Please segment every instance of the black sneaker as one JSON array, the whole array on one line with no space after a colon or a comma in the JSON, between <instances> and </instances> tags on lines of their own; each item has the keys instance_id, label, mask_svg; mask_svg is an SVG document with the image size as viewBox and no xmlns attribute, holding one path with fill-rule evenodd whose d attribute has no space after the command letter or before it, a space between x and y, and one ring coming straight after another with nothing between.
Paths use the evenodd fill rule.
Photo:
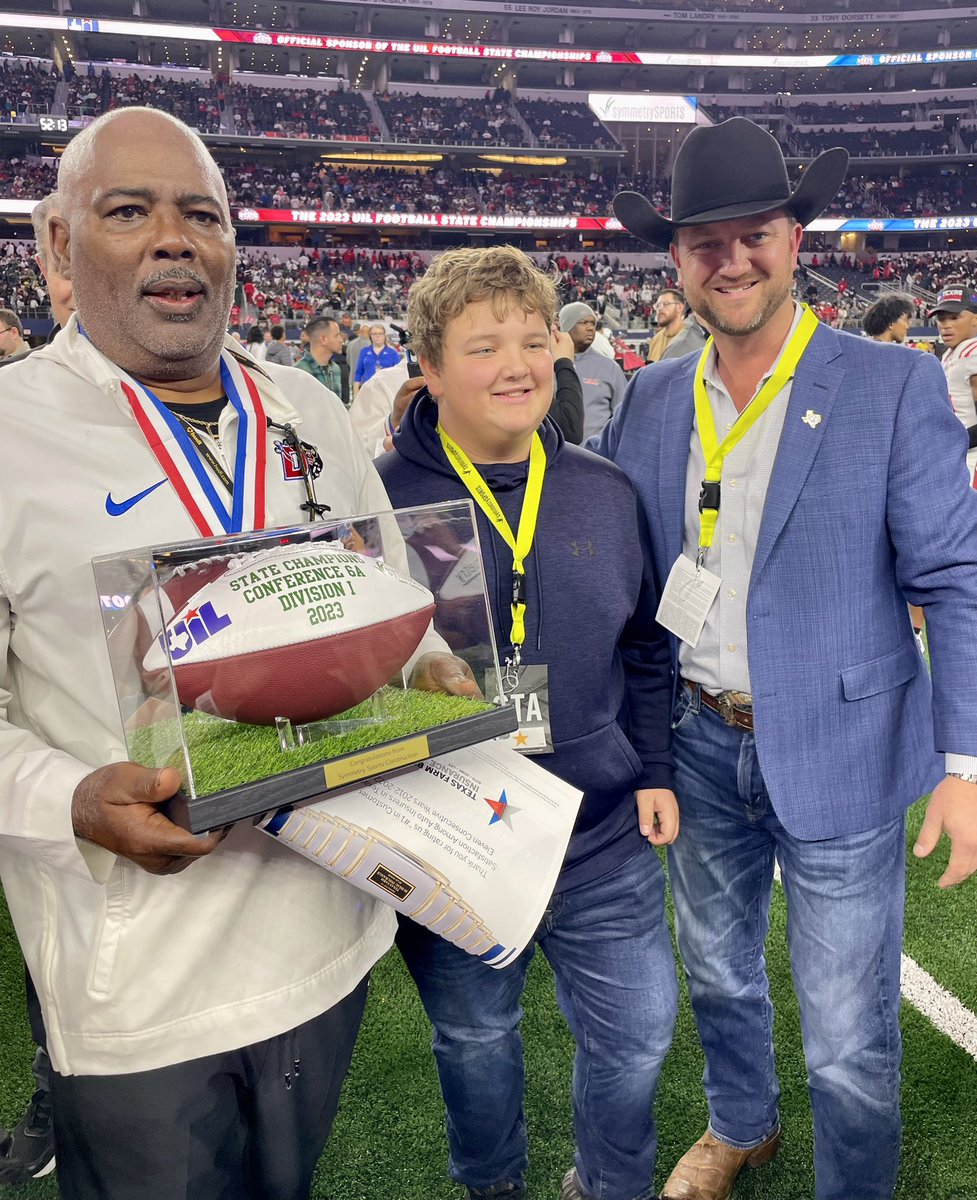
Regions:
<instances>
[{"instance_id":1,"label":"black sneaker","mask_svg":"<svg viewBox=\"0 0 977 1200\"><path fill-rule=\"evenodd\" d=\"M0 1185L19 1185L48 1174L55 1169L55 1152L50 1093L43 1090L36 1090L23 1117L0 1145Z\"/></svg>"},{"instance_id":2,"label":"black sneaker","mask_svg":"<svg viewBox=\"0 0 977 1200\"><path fill-rule=\"evenodd\" d=\"M467 1188L466 1193L467 1200L524 1200L525 1194L525 1188L511 1181L508 1181L485 1188Z\"/></svg>"}]
</instances>

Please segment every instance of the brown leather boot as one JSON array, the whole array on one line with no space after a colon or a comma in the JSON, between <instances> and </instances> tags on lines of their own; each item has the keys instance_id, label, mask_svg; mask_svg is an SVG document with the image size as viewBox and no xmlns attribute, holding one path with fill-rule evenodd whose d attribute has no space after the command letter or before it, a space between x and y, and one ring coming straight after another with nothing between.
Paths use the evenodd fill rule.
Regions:
<instances>
[{"instance_id":1,"label":"brown leather boot","mask_svg":"<svg viewBox=\"0 0 977 1200\"><path fill-rule=\"evenodd\" d=\"M734 1148L718 1140L708 1130L680 1160L669 1177L661 1194L661 1200L728 1200L735 1180L743 1168L763 1165L774 1158L780 1146L780 1132L778 1128L757 1146L744 1150Z\"/></svg>"}]
</instances>

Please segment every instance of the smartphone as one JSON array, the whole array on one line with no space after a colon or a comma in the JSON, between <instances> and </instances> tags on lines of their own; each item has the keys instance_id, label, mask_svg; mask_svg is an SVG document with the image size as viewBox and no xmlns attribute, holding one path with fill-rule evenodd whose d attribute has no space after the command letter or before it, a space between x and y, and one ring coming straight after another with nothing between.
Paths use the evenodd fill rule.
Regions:
<instances>
[{"instance_id":1,"label":"smartphone","mask_svg":"<svg viewBox=\"0 0 977 1200\"><path fill-rule=\"evenodd\" d=\"M407 330L391 322L391 326L399 335L401 347L405 350L408 369L408 376L412 378L420 376L423 374L419 361L416 354L411 347L410 342L411 341L410 334Z\"/></svg>"}]
</instances>

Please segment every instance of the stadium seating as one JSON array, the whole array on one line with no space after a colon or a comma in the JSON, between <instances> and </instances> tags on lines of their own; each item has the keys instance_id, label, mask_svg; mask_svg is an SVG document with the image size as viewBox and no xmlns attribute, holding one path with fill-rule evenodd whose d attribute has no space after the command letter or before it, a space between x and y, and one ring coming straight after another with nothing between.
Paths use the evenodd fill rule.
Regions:
<instances>
[{"instance_id":1,"label":"stadium seating","mask_svg":"<svg viewBox=\"0 0 977 1200\"><path fill-rule=\"evenodd\" d=\"M221 133L221 108L216 84L205 86L196 80L173 80L158 76L148 79L136 74L120 78L103 71L100 75L90 74L75 77L70 83L66 109L69 116L95 116L114 108L144 105L167 111L203 133Z\"/></svg>"},{"instance_id":2,"label":"stadium seating","mask_svg":"<svg viewBox=\"0 0 977 1200\"><path fill-rule=\"evenodd\" d=\"M670 206L667 184L650 185L646 178L595 172L547 175L461 170L447 167L409 172L392 168L341 168L291 160L284 166L271 166L255 162L222 167L231 204L263 208L336 210L365 208L405 212L484 212L490 214L566 213L607 215L615 192L631 188L650 196L655 206L664 211ZM895 174L868 175L853 173L825 211L828 216L933 216L977 210L977 174L963 166L935 165ZM41 198L56 187L56 167L13 158L0 161L0 198Z\"/></svg>"},{"instance_id":3,"label":"stadium seating","mask_svg":"<svg viewBox=\"0 0 977 1200\"><path fill-rule=\"evenodd\" d=\"M795 132L787 137L788 147L795 156L809 158L832 146L841 146L847 149L853 157L902 157L928 155L945 155L955 152L956 147L952 145L946 130L939 126L935 128L914 128L903 130L888 130L868 129L858 133L839 130L827 130L816 132Z\"/></svg>"},{"instance_id":4,"label":"stadium seating","mask_svg":"<svg viewBox=\"0 0 977 1200\"><path fill-rule=\"evenodd\" d=\"M358 93L341 90L331 92L317 89L277 88L232 84L225 87L225 103L230 107L231 123L226 131L246 136L260 136L273 135L305 138L365 140L379 138L379 132L363 99Z\"/></svg>"},{"instance_id":5,"label":"stadium seating","mask_svg":"<svg viewBox=\"0 0 977 1200\"><path fill-rule=\"evenodd\" d=\"M520 100L518 106L527 124L542 146L550 148L566 148L591 147L597 149L608 149L616 147L616 141L585 104L564 100L538 100Z\"/></svg>"},{"instance_id":6,"label":"stadium seating","mask_svg":"<svg viewBox=\"0 0 977 1200\"><path fill-rule=\"evenodd\" d=\"M60 77L52 70L54 64L46 63L42 65L7 62L0 58L0 111L5 121L16 121L48 112Z\"/></svg>"},{"instance_id":7,"label":"stadium seating","mask_svg":"<svg viewBox=\"0 0 977 1200\"><path fill-rule=\"evenodd\" d=\"M498 146L526 144L526 134L511 116L509 102L497 97L474 100L469 98L394 91L377 94L375 98L392 140L398 142Z\"/></svg>"}]
</instances>

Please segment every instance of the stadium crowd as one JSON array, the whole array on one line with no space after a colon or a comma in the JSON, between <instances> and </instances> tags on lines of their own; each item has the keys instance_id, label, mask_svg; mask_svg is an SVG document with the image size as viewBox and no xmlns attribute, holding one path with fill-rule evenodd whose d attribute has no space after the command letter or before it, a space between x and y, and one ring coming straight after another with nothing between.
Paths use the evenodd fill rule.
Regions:
<instances>
[{"instance_id":1,"label":"stadium crowd","mask_svg":"<svg viewBox=\"0 0 977 1200\"><path fill-rule=\"evenodd\" d=\"M367 208L406 212L463 212L482 211L491 214L571 213L606 216L618 190L635 189L649 195L657 207L668 206L667 184L654 184L645 177L614 176L594 170L554 175L521 175L510 171L466 170L443 166L430 169L332 167L316 162L267 165L258 162L234 163L222 169L231 206L337 211ZM56 188L57 175L55 166L14 158L0 162L0 197L40 198Z\"/></svg>"},{"instance_id":2,"label":"stadium crowd","mask_svg":"<svg viewBox=\"0 0 977 1200\"><path fill-rule=\"evenodd\" d=\"M940 123L931 128L916 128L889 130L867 129L863 133L835 129L793 133L788 136L788 148L795 156L809 158L833 146L843 146L854 157L891 157L945 155L956 153L957 149L948 132ZM969 151L972 131L968 131L964 149Z\"/></svg>"},{"instance_id":3,"label":"stadium crowd","mask_svg":"<svg viewBox=\"0 0 977 1200\"><path fill-rule=\"evenodd\" d=\"M821 101L783 95L772 98L772 103L745 107L709 103L706 108L713 119L719 121L738 115L746 115L755 120L766 122L772 115L784 118L788 128L828 125L835 127L857 124L861 125L935 123L949 110L960 116L976 116L977 108L973 101L929 96L915 101Z\"/></svg>"},{"instance_id":4,"label":"stadium crowd","mask_svg":"<svg viewBox=\"0 0 977 1200\"><path fill-rule=\"evenodd\" d=\"M319 209L330 211L370 208L404 212L470 211L472 205L472 187L467 181L468 173L445 168L412 171L390 168L364 168L328 167L318 162L289 168L249 164L225 173L230 203L264 208Z\"/></svg>"},{"instance_id":5,"label":"stadium crowd","mask_svg":"<svg viewBox=\"0 0 977 1200\"><path fill-rule=\"evenodd\" d=\"M341 210L372 208L404 212L460 212L607 215L616 192L631 189L648 196L657 210L666 211L671 201L667 184L580 168L553 175L439 167L426 170L368 169L294 161L294 155L283 165L234 161L223 168L231 205L263 208ZM88 115L120 107L144 105L168 110L202 132L359 139L381 136L365 99L355 91L283 88L100 73L91 68L69 80L68 111ZM394 91L375 95L383 122L395 139L414 142L483 141L485 145L526 143L526 130L543 145L605 145L606 130L585 105L563 100L517 100L501 87L477 100ZM241 256L239 276L283 320L298 320L328 308L380 317L401 312L413 274L392 255L363 254L350 263L317 248L322 236L313 230L302 263L248 251ZM776 103L787 108L786 136L794 152L813 153L825 145L846 144L857 152L937 150L949 147L942 122L932 129L876 130L874 124L939 117L939 104L794 102L782 97ZM972 173L949 165L877 176L853 174L825 210L831 215L929 216L977 209L977 182ZM611 269L606 254L564 273L568 298L615 312L624 323L651 319L656 291L668 281L661 273L628 266L626 258ZM954 276L953 264L932 255L880 266L873 260L825 265L826 277L837 285L848 275L855 286L869 278L909 280L932 292ZM0 92L6 109L49 102L61 76L46 64L0 62ZM17 199L42 197L57 186L54 164L12 156L0 162L0 196ZM3 292L13 311L30 316L44 310L47 295L29 259L18 253L3 255ZM866 126L858 132L804 128L845 123ZM261 310L243 296L244 312ZM970 139L974 130L961 126L959 135ZM714 116L728 115L714 105Z\"/></svg>"},{"instance_id":6,"label":"stadium crowd","mask_svg":"<svg viewBox=\"0 0 977 1200\"><path fill-rule=\"evenodd\" d=\"M823 103L805 100L791 105L788 110L790 123L795 127L828 123L834 126L855 124L908 123L925 116L925 109L930 109L931 105L912 105L902 102L841 103L833 101Z\"/></svg>"},{"instance_id":7,"label":"stadium crowd","mask_svg":"<svg viewBox=\"0 0 977 1200\"><path fill-rule=\"evenodd\" d=\"M39 161L30 161L25 158L13 156L8 158L0 157L0 197L16 199L39 199L56 189L57 173L55 166Z\"/></svg>"},{"instance_id":8,"label":"stadium crowd","mask_svg":"<svg viewBox=\"0 0 977 1200\"><path fill-rule=\"evenodd\" d=\"M513 118L510 110L511 96L499 88L494 97L474 99L460 96L435 96L425 93L385 92L375 95L377 105L392 139L396 142L496 146L517 145L526 141L524 132Z\"/></svg>"},{"instance_id":9,"label":"stadium crowd","mask_svg":"<svg viewBox=\"0 0 977 1200\"><path fill-rule=\"evenodd\" d=\"M276 135L303 138L363 140L378 138L379 132L362 97L358 93L344 90L328 91L317 89L274 88L230 83L224 90L224 102L230 108L232 125L227 131L246 136Z\"/></svg>"},{"instance_id":10,"label":"stadium crowd","mask_svg":"<svg viewBox=\"0 0 977 1200\"><path fill-rule=\"evenodd\" d=\"M89 68L84 74L75 76L70 83L65 112L71 117L90 117L116 108L143 105L173 113L203 134L235 133L241 136L278 136L308 139L375 140L383 136L362 96L356 90L278 87L193 78L185 80L135 74L121 76ZM534 139L547 148L615 148L615 139L584 103L565 100L516 100L502 87L477 98L391 90L374 94L389 138L397 142L446 144L523 145ZM5 67L0 75L0 96L5 114L48 110L59 76L41 66L17 64Z\"/></svg>"},{"instance_id":11,"label":"stadium crowd","mask_svg":"<svg viewBox=\"0 0 977 1200\"><path fill-rule=\"evenodd\" d=\"M519 100L518 107L527 124L543 146L550 148L591 147L598 149L616 149L617 143L605 126L598 120L586 104L556 99Z\"/></svg>"},{"instance_id":12,"label":"stadium crowd","mask_svg":"<svg viewBox=\"0 0 977 1200\"><path fill-rule=\"evenodd\" d=\"M5 120L15 120L27 113L48 113L60 77L50 63L12 62L0 59L0 112Z\"/></svg>"},{"instance_id":13,"label":"stadium crowd","mask_svg":"<svg viewBox=\"0 0 977 1200\"><path fill-rule=\"evenodd\" d=\"M611 212L613 196L620 190L637 190L649 196L656 208L667 207L669 193L667 185L656 185L647 177L612 176L608 173L591 170L567 175L520 175L504 171L495 176L487 172L478 172L475 190L480 208L491 214L576 213L590 215L605 215Z\"/></svg>"},{"instance_id":14,"label":"stadium crowd","mask_svg":"<svg viewBox=\"0 0 977 1200\"><path fill-rule=\"evenodd\" d=\"M466 170L446 166L416 170L327 166L318 160L277 165L234 162L222 168L232 205L333 211L364 208L406 212L485 212L489 214L557 214L606 215L617 190L636 190L648 196L656 208L666 210L669 202L668 182L592 170L550 175ZM933 216L977 210L977 175L963 167L936 165L890 175L857 175L846 182L825 212L837 216ZM0 198L40 198L56 188L56 166L13 157L0 161Z\"/></svg>"},{"instance_id":15,"label":"stadium crowd","mask_svg":"<svg viewBox=\"0 0 977 1200\"><path fill-rule=\"evenodd\" d=\"M894 176L858 175L847 181L826 212L832 215L855 216L935 216L954 213L959 214L977 208L977 180L969 169L944 165L931 168L916 168Z\"/></svg>"},{"instance_id":16,"label":"stadium crowd","mask_svg":"<svg viewBox=\"0 0 977 1200\"><path fill-rule=\"evenodd\" d=\"M90 71L84 75L76 75L69 85L69 97L65 108L69 116L91 117L110 110L124 107L147 106L169 112L200 132L206 134L221 133L222 123L223 97L216 83L199 79L174 80L159 76L148 78L134 73L121 78L103 70L100 74Z\"/></svg>"},{"instance_id":17,"label":"stadium crowd","mask_svg":"<svg viewBox=\"0 0 977 1200\"><path fill-rule=\"evenodd\" d=\"M24 319L47 315L50 303L48 291L32 257L34 246L32 241L5 242L0 248L0 308L12 311Z\"/></svg>"},{"instance_id":18,"label":"stadium crowd","mask_svg":"<svg viewBox=\"0 0 977 1200\"><path fill-rule=\"evenodd\" d=\"M417 255L352 249L320 251L313 248L285 261L273 257L266 251L239 251L237 273L238 293L231 317L231 324L245 324L257 319L303 321L318 313L347 311L369 320L381 317L396 317L403 313L409 287L423 270L423 260Z\"/></svg>"},{"instance_id":19,"label":"stadium crowd","mask_svg":"<svg viewBox=\"0 0 977 1200\"><path fill-rule=\"evenodd\" d=\"M119 76L91 68L70 80L66 112L71 116L91 116L120 107L147 105L173 113L204 134L344 140L375 140L387 136L395 142L524 147L528 141L549 148L614 148L618 143L584 103L566 100L515 99L501 87L479 99L393 91L377 93L375 98L385 129L379 127L362 95L342 88L332 91L131 75ZM917 104L876 102L847 104L803 101L786 108L785 147L795 157L811 157L829 146L842 145L857 157L936 156L977 150L974 106L963 112L948 98ZM0 65L0 104L7 120L49 108L60 76L52 66L18 61ZM833 214L884 215L903 199L905 189L898 173L883 181L850 181L828 209ZM528 211L552 192L549 181L509 178L504 208L496 208L500 188L483 187L489 199L486 211ZM964 172L944 180L944 171L933 171L921 184L923 205L940 212L961 192L974 192ZM602 189L583 200L572 179L557 179L565 200L549 211L593 212ZM315 188L288 194L289 207L318 203ZM467 184L461 182L462 195L446 197L439 207L446 211L463 209ZM709 114L722 120L738 110L713 104ZM941 119L941 105L955 105L952 122ZM901 129L879 129L878 123L901 122ZM839 126L864 125L856 131ZM49 189L39 183L38 195Z\"/></svg>"},{"instance_id":20,"label":"stadium crowd","mask_svg":"<svg viewBox=\"0 0 977 1200\"><path fill-rule=\"evenodd\" d=\"M365 320L398 318L405 311L409 287L424 270L424 258L415 252L305 247L291 257L278 257L266 250L240 247L236 269L238 289L231 324L242 328L254 322L303 322L322 312L349 313ZM797 272L802 292L811 286L808 269L830 283L814 286L811 302L827 304L826 321L836 324L839 298L853 321L857 319L858 302L871 298L861 290L865 283L935 293L948 284L977 279L977 252L932 252L882 256L813 252ZM545 270L560 280L560 291L566 302L584 302L621 327L651 325L658 291L675 283L672 273L633 261L625 254L591 254L576 258L555 251L540 261ZM48 294L33 260L34 242L21 240L0 244L0 307L8 307L26 320L48 314ZM925 315L926 298L917 296L920 317Z\"/></svg>"},{"instance_id":21,"label":"stadium crowd","mask_svg":"<svg viewBox=\"0 0 977 1200\"><path fill-rule=\"evenodd\" d=\"M814 253L809 264L812 269L846 283L840 290L850 290L866 279L874 283L889 283L909 289L916 286L934 294L947 285L961 280L966 281L977 273L977 253L945 251L892 255L881 257L831 253L825 254Z\"/></svg>"}]
</instances>

